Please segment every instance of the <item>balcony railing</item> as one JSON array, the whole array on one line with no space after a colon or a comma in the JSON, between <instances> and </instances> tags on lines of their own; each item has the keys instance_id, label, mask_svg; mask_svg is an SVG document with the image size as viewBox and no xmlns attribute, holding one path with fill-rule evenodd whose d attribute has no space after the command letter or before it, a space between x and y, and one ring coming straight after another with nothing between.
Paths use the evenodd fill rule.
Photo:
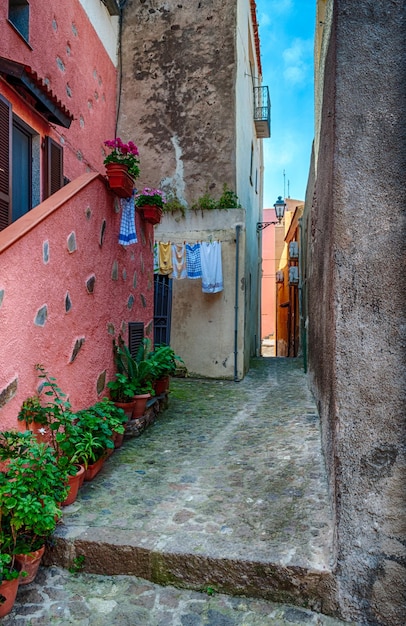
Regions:
<instances>
[{"instance_id":1,"label":"balcony railing","mask_svg":"<svg viewBox=\"0 0 406 626\"><path fill-rule=\"evenodd\" d=\"M268 86L263 86L259 87L254 87L254 122L256 130L257 138L270 138L271 134L270 127L270 113L271 109L269 91Z\"/></svg>"}]
</instances>

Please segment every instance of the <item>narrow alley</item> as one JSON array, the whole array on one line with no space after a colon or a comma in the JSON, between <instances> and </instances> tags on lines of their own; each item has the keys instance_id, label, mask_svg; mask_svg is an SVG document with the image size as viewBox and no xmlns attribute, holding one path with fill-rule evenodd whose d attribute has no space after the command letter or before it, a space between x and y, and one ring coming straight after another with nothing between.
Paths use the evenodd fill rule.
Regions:
<instances>
[{"instance_id":1,"label":"narrow alley","mask_svg":"<svg viewBox=\"0 0 406 626\"><path fill-rule=\"evenodd\" d=\"M300 359L263 359L254 359L248 376L240 383L216 380L172 379L169 406L140 437L126 439L123 446L107 461L101 473L91 482L84 485L76 502L65 509L62 522L58 527L54 546L48 550L47 567L42 567L37 582L20 588L13 612L3 620L5 626L49 624L91 626L112 624L145 626L231 626L241 624L342 624L331 616L335 614L332 568L332 519L320 443L320 424Z\"/></svg>"}]
</instances>

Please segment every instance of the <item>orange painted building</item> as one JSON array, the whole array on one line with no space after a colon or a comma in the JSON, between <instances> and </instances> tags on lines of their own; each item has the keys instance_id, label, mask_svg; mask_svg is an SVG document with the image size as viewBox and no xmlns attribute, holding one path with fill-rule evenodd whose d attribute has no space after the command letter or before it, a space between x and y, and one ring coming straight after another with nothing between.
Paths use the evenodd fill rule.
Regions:
<instances>
[{"instance_id":1,"label":"orange painted building","mask_svg":"<svg viewBox=\"0 0 406 626\"><path fill-rule=\"evenodd\" d=\"M280 253L276 275L277 286L276 295L276 356L283 357L297 357L300 351L300 239L300 221L303 211L303 202L288 198L284 200L287 205L283 222L284 230L283 246L279 247Z\"/></svg>"},{"instance_id":2,"label":"orange painted building","mask_svg":"<svg viewBox=\"0 0 406 626\"><path fill-rule=\"evenodd\" d=\"M276 329L276 285L275 281L276 263L276 250L275 246L276 230L282 228L278 225L271 225L262 230L262 269L261 292L261 340L268 339L274 340ZM262 218L264 222L269 222L276 221L275 208L270 209L264 209Z\"/></svg>"}]
</instances>

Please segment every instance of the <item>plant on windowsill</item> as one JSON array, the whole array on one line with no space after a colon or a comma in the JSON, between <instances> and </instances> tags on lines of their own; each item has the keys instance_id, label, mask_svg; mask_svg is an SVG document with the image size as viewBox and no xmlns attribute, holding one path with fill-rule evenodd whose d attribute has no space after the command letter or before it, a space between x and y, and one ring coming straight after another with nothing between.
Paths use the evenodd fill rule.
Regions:
<instances>
[{"instance_id":1,"label":"plant on windowsill","mask_svg":"<svg viewBox=\"0 0 406 626\"><path fill-rule=\"evenodd\" d=\"M111 152L105 157L104 162L109 183L110 188L120 197L130 197L132 194L134 183L140 172L139 167L139 154L137 146L131 141L125 143L119 138L104 141L104 145L111 149Z\"/></svg>"},{"instance_id":2,"label":"plant on windowsill","mask_svg":"<svg viewBox=\"0 0 406 626\"><path fill-rule=\"evenodd\" d=\"M187 208L186 204L181 201L177 196L177 194L173 192L169 192L166 196L166 203L162 206L163 213L169 213L173 214L178 213L184 218L186 213Z\"/></svg>"},{"instance_id":3,"label":"plant on windowsill","mask_svg":"<svg viewBox=\"0 0 406 626\"><path fill-rule=\"evenodd\" d=\"M222 193L218 200L214 198L207 192L192 204L191 209L197 211L221 209L241 208L237 194L232 190L228 188L227 184L224 184Z\"/></svg>"},{"instance_id":4,"label":"plant on windowsill","mask_svg":"<svg viewBox=\"0 0 406 626\"><path fill-rule=\"evenodd\" d=\"M158 189L153 189L145 186L141 192L135 194L134 198L136 207L143 217L145 221L147 221L153 224L158 224L161 219L164 205L166 204L166 197L164 192Z\"/></svg>"}]
</instances>

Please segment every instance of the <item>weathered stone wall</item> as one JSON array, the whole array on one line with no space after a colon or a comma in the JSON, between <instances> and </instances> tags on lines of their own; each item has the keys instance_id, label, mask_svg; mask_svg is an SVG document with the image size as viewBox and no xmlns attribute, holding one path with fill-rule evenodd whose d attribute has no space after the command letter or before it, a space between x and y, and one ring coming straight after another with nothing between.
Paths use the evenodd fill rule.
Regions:
<instances>
[{"instance_id":1,"label":"weathered stone wall","mask_svg":"<svg viewBox=\"0 0 406 626\"><path fill-rule=\"evenodd\" d=\"M355 3L350 0L335 0L332 28L322 65L324 70L324 86L320 130L316 144L316 178L310 216L308 220L310 253L308 268L309 338L309 368L322 419L324 448L329 468L336 510L336 544L339 602L343 616L366 624L400 626L406 614L405 445L405 338L404 309L405 278L404 255L405 129L406 107L403 81L405 62L404 31L405 8L403 0L381 3L370 0Z\"/></svg>"},{"instance_id":2,"label":"weathered stone wall","mask_svg":"<svg viewBox=\"0 0 406 626\"><path fill-rule=\"evenodd\" d=\"M158 186L175 190L180 199L190 203L208 191L214 196L220 196L225 182L235 190L235 71L236 3L229 0L206 0L181 3L173 0L129 0L124 9L122 37L122 88L119 121L119 134L126 139L133 139L139 147L141 158L141 173L139 185Z\"/></svg>"}]
</instances>

